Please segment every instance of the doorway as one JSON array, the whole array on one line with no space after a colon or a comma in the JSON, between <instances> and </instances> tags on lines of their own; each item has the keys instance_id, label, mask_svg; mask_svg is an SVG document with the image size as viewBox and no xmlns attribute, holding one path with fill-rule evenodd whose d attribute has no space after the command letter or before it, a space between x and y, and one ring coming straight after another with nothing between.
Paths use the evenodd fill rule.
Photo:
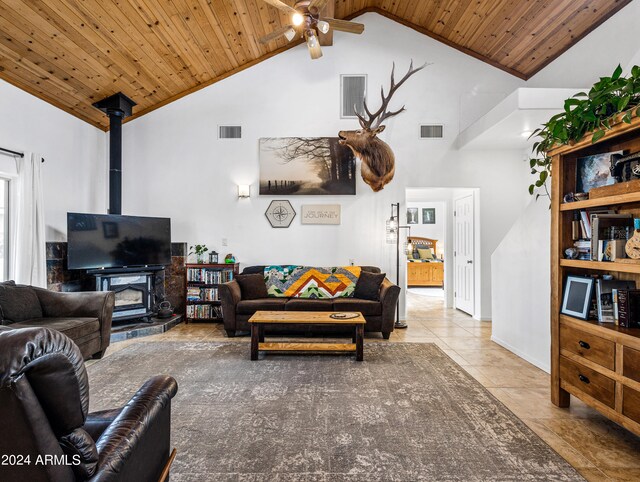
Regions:
<instances>
[{"instance_id":1,"label":"doorway","mask_svg":"<svg viewBox=\"0 0 640 482\"><path fill-rule=\"evenodd\" d=\"M465 314L472 316L479 312L477 305L479 284L479 248L477 200L479 189L469 188L406 188L406 219L401 213L401 222L405 221L411 232L407 239L405 284L400 288L405 288L407 315L413 310L436 310L448 308L454 308Z\"/></svg>"}]
</instances>

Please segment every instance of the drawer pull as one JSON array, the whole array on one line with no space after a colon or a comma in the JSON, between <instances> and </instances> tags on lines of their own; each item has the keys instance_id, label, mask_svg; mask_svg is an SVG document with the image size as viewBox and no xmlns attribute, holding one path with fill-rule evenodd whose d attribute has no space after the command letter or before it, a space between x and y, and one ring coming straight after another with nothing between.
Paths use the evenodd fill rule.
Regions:
<instances>
[{"instance_id":1,"label":"drawer pull","mask_svg":"<svg viewBox=\"0 0 640 482\"><path fill-rule=\"evenodd\" d=\"M579 374L579 377L580 381L586 384L589 384L590 382L589 378L581 374Z\"/></svg>"},{"instance_id":2,"label":"drawer pull","mask_svg":"<svg viewBox=\"0 0 640 482\"><path fill-rule=\"evenodd\" d=\"M581 347L585 349L590 349L590 347L589 343L585 342L581 340L578 343L580 346Z\"/></svg>"}]
</instances>

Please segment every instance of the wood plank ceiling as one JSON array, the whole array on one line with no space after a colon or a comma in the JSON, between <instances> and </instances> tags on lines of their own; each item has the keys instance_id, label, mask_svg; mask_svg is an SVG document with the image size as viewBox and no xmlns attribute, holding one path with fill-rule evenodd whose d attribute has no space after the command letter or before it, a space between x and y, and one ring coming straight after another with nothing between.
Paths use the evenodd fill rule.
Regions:
<instances>
[{"instance_id":1,"label":"wood plank ceiling","mask_svg":"<svg viewBox=\"0 0 640 482\"><path fill-rule=\"evenodd\" d=\"M286 16L259 0L0 0L0 78L102 129L107 129L108 119L91 104L116 92L123 92L137 103L134 118L208 85L292 47L283 39L263 45L255 40L288 22ZM533 75L631 0L335 0L335 18L352 18L366 12L377 12L524 79ZM325 55L340 55L338 36L336 46Z\"/></svg>"}]
</instances>

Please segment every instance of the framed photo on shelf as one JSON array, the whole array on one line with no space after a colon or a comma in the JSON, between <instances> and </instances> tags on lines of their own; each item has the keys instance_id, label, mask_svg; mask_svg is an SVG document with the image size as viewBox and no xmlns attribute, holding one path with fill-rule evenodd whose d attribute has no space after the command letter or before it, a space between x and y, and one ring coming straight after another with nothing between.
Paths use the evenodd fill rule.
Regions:
<instances>
[{"instance_id":1,"label":"framed photo on shelf","mask_svg":"<svg viewBox=\"0 0 640 482\"><path fill-rule=\"evenodd\" d=\"M561 309L562 314L586 320L588 319L593 297L594 279L589 277L577 276L568 275L565 284L563 299Z\"/></svg>"},{"instance_id":2,"label":"framed photo on shelf","mask_svg":"<svg viewBox=\"0 0 640 482\"><path fill-rule=\"evenodd\" d=\"M615 179L611 173L611 156L614 154L622 154L622 151L609 152L577 158L577 166L576 193L586 193L595 188L613 184L615 183Z\"/></svg>"}]
</instances>

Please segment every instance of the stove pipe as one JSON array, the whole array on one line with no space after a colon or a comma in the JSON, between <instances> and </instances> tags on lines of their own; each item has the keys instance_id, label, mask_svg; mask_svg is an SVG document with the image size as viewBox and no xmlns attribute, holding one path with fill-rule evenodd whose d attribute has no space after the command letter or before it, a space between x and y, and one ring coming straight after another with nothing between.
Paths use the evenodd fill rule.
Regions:
<instances>
[{"instance_id":1,"label":"stove pipe","mask_svg":"<svg viewBox=\"0 0 640 482\"><path fill-rule=\"evenodd\" d=\"M109 145L109 214L114 214L118 215L122 214L122 122L124 118L132 114L132 108L137 104L122 93L117 93L92 105L108 115L110 122Z\"/></svg>"}]
</instances>

